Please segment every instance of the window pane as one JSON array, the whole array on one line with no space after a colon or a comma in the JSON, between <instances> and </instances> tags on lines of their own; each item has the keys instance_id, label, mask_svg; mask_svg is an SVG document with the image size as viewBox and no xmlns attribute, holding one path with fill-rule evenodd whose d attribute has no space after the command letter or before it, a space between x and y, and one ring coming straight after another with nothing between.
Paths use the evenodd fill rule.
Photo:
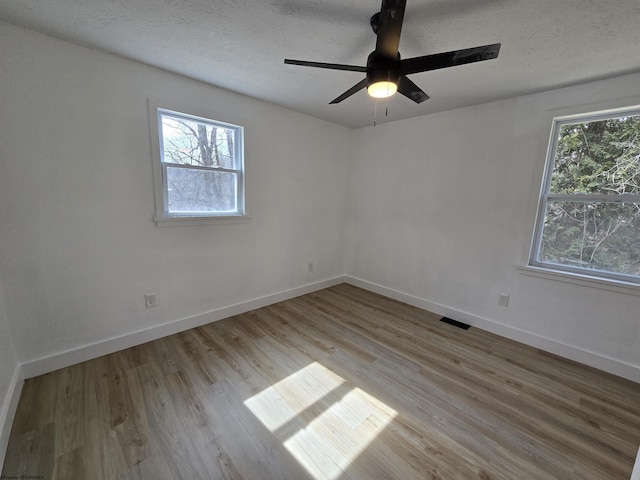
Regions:
<instances>
[{"instance_id":1,"label":"window pane","mask_svg":"<svg viewBox=\"0 0 640 480\"><path fill-rule=\"evenodd\" d=\"M197 166L218 167L232 169L238 169L236 158L236 133L235 129L221 125L192 119L174 116L162 113L160 114L162 125L162 162Z\"/></svg>"},{"instance_id":2,"label":"window pane","mask_svg":"<svg viewBox=\"0 0 640 480\"><path fill-rule=\"evenodd\" d=\"M588 203L553 201L548 203L538 260L542 262L558 264L576 268L590 269L636 276L640 276L640 204L628 203Z\"/></svg>"},{"instance_id":3,"label":"window pane","mask_svg":"<svg viewBox=\"0 0 640 480\"><path fill-rule=\"evenodd\" d=\"M640 115L628 115L615 118L579 123L562 125L559 130L553 173L550 192L566 194L640 194Z\"/></svg>"},{"instance_id":4,"label":"window pane","mask_svg":"<svg viewBox=\"0 0 640 480\"><path fill-rule=\"evenodd\" d=\"M167 166L166 170L167 182L167 213L178 214L190 214L200 212L238 213L236 200L237 196L237 174L233 173L189 168L171 167Z\"/></svg>"}]
</instances>

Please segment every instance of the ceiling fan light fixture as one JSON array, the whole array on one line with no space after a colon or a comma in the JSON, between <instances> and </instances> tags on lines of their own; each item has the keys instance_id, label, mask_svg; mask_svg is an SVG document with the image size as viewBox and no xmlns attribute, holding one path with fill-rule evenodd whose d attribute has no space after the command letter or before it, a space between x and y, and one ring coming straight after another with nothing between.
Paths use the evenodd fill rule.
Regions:
<instances>
[{"instance_id":1,"label":"ceiling fan light fixture","mask_svg":"<svg viewBox=\"0 0 640 480\"><path fill-rule=\"evenodd\" d=\"M397 84L390 81L384 80L373 83L367 87L368 94L374 98L386 98L390 97L396 93L398 88Z\"/></svg>"},{"instance_id":2,"label":"ceiling fan light fixture","mask_svg":"<svg viewBox=\"0 0 640 480\"><path fill-rule=\"evenodd\" d=\"M366 87L369 96L378 99L389 98L397 92L419 105L429 99L428 95L409 79L408 75L493 59L498 57L501 44L499 43L427 55L402 60L398 50L404 15L407 0L382 0L381 10L370 18L370 24L377 38L375 49L367 58L366 67L361 66L287 59L283 60L285 64L366 73L366 77L329 103L338 104Z\"/></svg>"}]
</instances>

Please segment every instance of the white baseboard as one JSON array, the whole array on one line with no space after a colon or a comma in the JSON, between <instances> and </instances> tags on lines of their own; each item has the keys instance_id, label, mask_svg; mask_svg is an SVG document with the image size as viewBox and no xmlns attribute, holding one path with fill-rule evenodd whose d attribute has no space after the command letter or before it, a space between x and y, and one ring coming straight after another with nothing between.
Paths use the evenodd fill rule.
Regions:
<instances>
[{"instance_id":1,"label":"white baseboard","mask_svg":"<svg viewBox=\"0 0 640 480\"><path fill-rule=\"evenodd\" d=\"M196 327L289 299L339 284L344 282L344 275L331 278L257 298L165 323L160 325L104 340L29 361L22 365L22 371L25 379L43 374L141 344Z\"/></svg>"},{"instance_id":2,"label":"white baseboard","mask_svg":"<svg viewBox=\"0 0 640 480\"><path fill-rule=\"evenodd\" d=\"M478 328L557 355L636 382L640 383L640 366L629 364L617 359L613 358L575 346L567 344L520 329L484 318L470 313L458 310L418 297L399 291L356 277L345 275L345 282L353 285L437 314L455 319Z\"/></svg>"},{"instance_id":3,"label":"white baseboard","mask_svg":"<svg viewBox=\"0 0 640 480\"><path fill-rule=\"evenodd\" d=\"M3 403L0 407L0 472L3 467L10 435L14 419L25 378L23 372L21 365L17 365L15 369L7 392Z\"/></svg>"},{"instance_id":4,"label":"white baseboard","mask_svg":"<svg viewBox=\"0 0 640 480\"><path fill-rule=\"evenodd\" d=\"M127 348L255 309L319 290L345 282L426 310L464 322L476 327L499 335L640 383L640 367L632 364L575 346L567 344L466 312L455 309L356 277L347 275L331 278L206 312L193 316L183 318L160 325L64 351L45 357L32 360L21 365L22 379L29 378L118 351Z\"/></svg>"}]
</instances>

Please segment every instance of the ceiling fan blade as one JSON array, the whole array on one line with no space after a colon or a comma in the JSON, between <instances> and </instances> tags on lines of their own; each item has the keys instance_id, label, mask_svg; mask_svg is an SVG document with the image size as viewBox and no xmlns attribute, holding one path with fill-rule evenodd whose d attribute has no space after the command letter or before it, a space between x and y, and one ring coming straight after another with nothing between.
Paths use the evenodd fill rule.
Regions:
<instances>
[{"instance_id":1,"label":"ceiling fan blade","mask_svg":"<svg viewBox=\"0 0 640 480\"><path fill-rule=\"evenodd\" d=\"M381 10L377 22L377 37L375 53L379 56L384 57L396 61L397 57L403 20L406 2L406 0L382 0Z\"/></svg>"},{"instance_id":2,"label":"ceiling fan blade","mask_svg":"<svg viewBox=\"0 0 640 480\"><path fill-rule=\"evenodd\" d=\"M361 81L339 96L330 102L330 104L336 104L341 102L347 98L351 96L360 90L366 87L367 81L366 78Z\"/></svg>"},{"instance_id":3,"label":"ceiling fan blade","mask_svg":"<svg viewBox=\"0 0 640 480\"><path fill-rule=\"evenodd\" d=\"M471 63L487 60L494 59L498 57L501 44L497 43L473 48L459 50L401 60L400 63L400 70L401 74L405 75L444 68Z\"/></svg>"},{"instance_id":4,"label":"ceiling fan blade","mask_svg":"<svg viewBox=\"0 0 640 480\"><path fill-rule=\"evenodd\" d=\"M299 60L285 59L284 62L286 64L303 66L319 68L360 72L366 73L367 70L366 67L347 65L330 63L326 63L306 61Z\"/></svg>"},{"instance_id":5,"label":"ceiling fan blade","mask_svg":"<svg viewBox=\"0 0 640 480\"><path fill-rule=\"evenodd\" d=\"M405 76L401 76L398 87L398 92L418 104L419 104L431 98L423 91L413 82Z\"/></svg>"}]
</instances>

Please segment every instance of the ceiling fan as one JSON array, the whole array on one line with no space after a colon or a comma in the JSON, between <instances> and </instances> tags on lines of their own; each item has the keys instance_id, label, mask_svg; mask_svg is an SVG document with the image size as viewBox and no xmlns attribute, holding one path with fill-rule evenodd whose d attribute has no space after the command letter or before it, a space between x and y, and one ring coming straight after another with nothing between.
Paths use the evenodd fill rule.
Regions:
<instances>
[{"instance_id":1,"label":"ceiling fan","mask_svg":"<svg viewBox=\"0 0 640 480\"><path fill-rule=\"evenodd\" d=\"M402 59L398 51L406 0L382 0L381 11L371 17L370 24L377 37L375 50L368 56L366 67L358 66L287 59L283 60L286 64L365 73L367 77L330 102L330 104L339 103L366 87L369 95L375 98L387 98L398 92L419 104L430 98L429 96L407 77L407 75L497 58L501 44L499 43L406 59Z\"/></svg>"}]
</instances>

